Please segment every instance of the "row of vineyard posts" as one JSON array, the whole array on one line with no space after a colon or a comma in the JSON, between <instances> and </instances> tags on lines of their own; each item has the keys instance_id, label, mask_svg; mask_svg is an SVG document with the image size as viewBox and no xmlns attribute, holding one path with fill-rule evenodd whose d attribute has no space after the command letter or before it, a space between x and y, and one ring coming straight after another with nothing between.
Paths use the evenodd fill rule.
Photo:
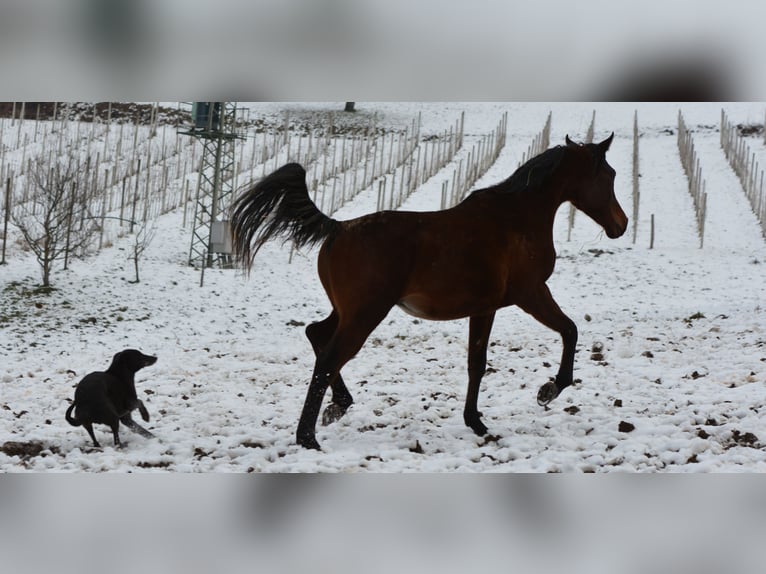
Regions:
<instances>
[{"instance_id":1,"label":"row of vineyard posts","mask_svg":"<svg viewBox=\"0 0 766 574\"><path fill-rule=\"evenodd\" d=\"M764 170L756 158L756 154L750 148L745 138L729 120L725 112L721 109L720 144L722 149L733 170L740 180L742 187L759 222L764 237L766 238L766 188L764 188ZM766 122L763 130L766 134ZM766 135L764 141L766 145Z\"/></svg>"},{"instance_id":2,"label":"row of vineyard posts","mask_svg":"<svg viewBox=\"0 0 766 574\"><path fill-rule=\"evenodd\" d=\"M58 221L66 229L61 239L63 251L54 253L64 261L108 246L117 238L145 229L160 215L183 206L184 226L194 201L193 193L201 163L201 150L194 139L179 134L178 125L160 123L158 109L154 107L149 123L112 120L108 111L105 120L94 112L91 123L74 120L62 104L50 120L28 119L22 103L17 117L0 118L0 197L2 236L0 263L6 263L9 225L20 229L33 249L46 250L42 237L50 218L39 188L59 189L60 198L53 195L46 200L59 206ZM471 149L463 153L465 115L464 111L448 131L422 137L420 115L401 131L382 131L372 117L367 126L339 133L332 112L323 128L299 132L286 113L281 129L251 131L239 149L234 178L248 183L291 160L305 166L310 194L320 209L331 215L366 188L377 194L377 210L397 209L417 188L452 164L451 176L441 182L441 209L457 204L497 159L507 140L508 114L504 112L492 132L477 137ZM721 111L721 145L746 194L766 236L766 194L763 170L745 141ZM706 209L705 184L692 137L679 110L678 119L678 148L694 206L700 242L703 246ZM635 244L639 214L639 138L637 111L633 123L633 240ZM535 136L519 165L550 147L551 116L550 112L542 130ZM585 139L592 142L595 123L595 110ZM568 217L568 240L574 223L574 208ZM53 184L64 173L66 185ZM87 241L77 235L88 230Z\"/></svg>"}]
</instances>

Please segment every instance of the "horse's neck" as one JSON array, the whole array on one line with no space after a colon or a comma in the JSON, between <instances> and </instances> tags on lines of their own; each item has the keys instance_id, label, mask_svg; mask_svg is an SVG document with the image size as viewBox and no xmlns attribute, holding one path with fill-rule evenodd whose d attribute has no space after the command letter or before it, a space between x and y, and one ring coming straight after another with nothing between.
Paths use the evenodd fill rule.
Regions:
<instances>
[{"instance_id":1,"label":"horse's neck","mask_svg":"<svg viewBox=\"0 0 766 574\"><path fill-rule=\"evenodd\" d=\"M527 194L524 199L527 203L526 209L531 210L540 215L546 229L550 226L552 229L556 214L561 205L570 200L562 183L554 181L547 186L532 193Z\"/></svg>"}]
</instances>

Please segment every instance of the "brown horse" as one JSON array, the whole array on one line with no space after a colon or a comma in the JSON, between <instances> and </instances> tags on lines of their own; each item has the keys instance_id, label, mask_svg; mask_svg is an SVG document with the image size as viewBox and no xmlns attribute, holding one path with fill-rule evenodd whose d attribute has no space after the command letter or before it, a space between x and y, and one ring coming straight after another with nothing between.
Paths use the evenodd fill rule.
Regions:
<instances>
[{"instance_id":1,"label":"brown horse","mask_svg":"<svg viewBox=\"0 0 766 574\"><path fill-rule=\"evenodd\" d=\"M556 211L563 202L569 201L599 224L611 239L623 235L628 221L614 194L615 171L604 158L615 134L598 144L575 144L566 136L566 146L556 146L529 160L508 179L492 187L475 191L454 208L436 212L382 211L346 221L337 221L320 212L310 199L305 181L305 171L298 163L287 164L264 178L237 199L232 212L232 239L240 262L249 270L260 246L278 234L300 246L322 242L318 257L318 273L333 309L327 318L305 329L317 357L297 431L297 443L305 447L319 449L314 430L327 386L332 388L332 401L323 414L324 425L341 417L353 402L339 371L361 348L366 339L395 305L420 319L447 320L469 317L468 387L463 420L478 436L488 432L477 406L480 382L485 371L488 341L497 309L515 304L563 337L563 350L558 376L541 387L536 400L545 406L572 382L577 327L556 304L545 282L554 271L555 254L552 231Z\"/></svg>"}]
</instances>

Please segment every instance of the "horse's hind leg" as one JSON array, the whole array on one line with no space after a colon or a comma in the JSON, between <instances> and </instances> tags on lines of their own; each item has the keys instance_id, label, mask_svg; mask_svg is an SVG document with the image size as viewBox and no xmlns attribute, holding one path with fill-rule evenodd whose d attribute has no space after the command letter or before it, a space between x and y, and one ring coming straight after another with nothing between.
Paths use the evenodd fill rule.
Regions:
<instances>
[{"instance_id":1,"label":"horse's hind leg","mask_svg":"<svg viewBox=\"0 0 766 574\"><path fill-rule=\"evenodd\" d=\"M305 448L320 449L315 436L315 428L324 395L328 386L335 383L334 393L338 387L337 380L341 369L361 348L368 336L385 317L391 307L381 307L375 308L348 314L356 319L354 324L339 324L330 340L318 354L305 402L299 421L296 435L297 443Z\"/></svg>"},{"instance_id":2,"label":"horse's hind leg","mask_svg":"<svg viewBox=\"0 0 766 574\"><path fill-rule=\"evenodd\" d=\"M346 412L354 401L343 380L342 376L340 373L329 382L332 390L332 402L325 408L322 418L322 424L327 425L339 420ZM306 334L312 346L317 357L329 342L338 326L338 314L334 311L326 319L309 325L306 329Z\"/></svg>"},{"instance_id":3,"label":"horse's hind leg","mask_svg":"<svg viewBox=\"0 0 766 574\"><path fill-rule=\"evenodd\" d=\"M493 324L495 312L488 315L471 317L469 323L468 371L469 381L464 412L464 421L477 435L482 436L486 434L487 428L481 420L481 414L478 410L478 396L481 381L486 369L487 348L490 334Z\"/></svg>"}]
</instances>

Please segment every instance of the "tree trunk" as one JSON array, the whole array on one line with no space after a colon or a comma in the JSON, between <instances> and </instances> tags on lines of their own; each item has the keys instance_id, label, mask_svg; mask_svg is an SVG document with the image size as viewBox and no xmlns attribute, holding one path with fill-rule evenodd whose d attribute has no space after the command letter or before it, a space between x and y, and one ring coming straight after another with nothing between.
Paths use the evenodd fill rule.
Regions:
<instances>
[{"instance_id":1,"label":"tree trunk","mask_svg":"<svg viewBox=\"0 0 766 574\"><path fill-rule=\"evenodd\" d=\"M50 231L48 223L46 221L45 228L45 237L43 238L44 244L42 255L42 262L43 282L42 286L46 288L50 286L50 272L52 264L52 260L50 252Z\"/></svg>"},{"instance_id":2,"label":"tree trunk","mask_svg":"<svg viewBox=\"0 0 766 574\"><path fill-rule=\"evenodd\" d=\"M46 288L50 287L50 272L51 262L47 259L43 262L42 267L43 275L42 280L43 278L42 287Z\"/></svg>"},{"instance_id":3,"label":"tree trunk","mask_svg":"<svg viewBox=\"0 0 766 574\"><path fill-rule=\"evenodd\" d=\"M139 257L138 253L135 253L134 256L135 278L136 276L135 281L136 284L140 283L139 270Z\"/></svg>"},{"instance_id":4,"label":"tree trunk","mask_svg":"<svg viewBox=\"0 0 766 574\"><path fill-rule=\"evenodd\" d=\"M344 111L347 112L354 112L355 110L355 102L345 102L345 106Z\"/></svg>"}]
</instances>

